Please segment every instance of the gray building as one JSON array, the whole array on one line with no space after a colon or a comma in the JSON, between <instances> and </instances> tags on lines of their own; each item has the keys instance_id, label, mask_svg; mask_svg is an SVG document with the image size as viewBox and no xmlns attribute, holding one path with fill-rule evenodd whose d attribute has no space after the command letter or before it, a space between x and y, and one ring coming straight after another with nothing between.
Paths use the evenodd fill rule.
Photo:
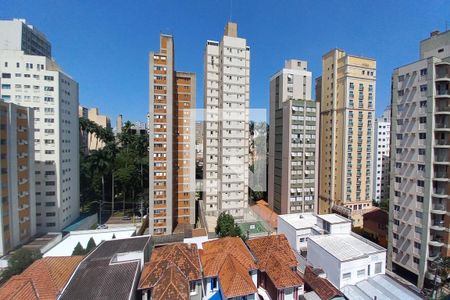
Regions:
<instances>
[{"instance_id":1,"label":"gray building","mask_svg":"<svg viewBox=\"0 0 450 300\"><path fill-rule=\"evenodd\" d=\"M0 48L5 50L24 51L25 54L30 55L34 55L45 56L51 59L51 45L43 33L40 32L31 25L26 23L26 20L22 19L14 19L12 20L0 20Z\"/></svg>"},{"instance_id":2,"label":"gray building","mask_svg":"<svg viewBox=\"0 0 450 300\"><path fill-rule=\"evenodd\" d=\"M307 69L307 61L290 60L285 63L285 67L274 75L270 81L270 116L269 147L268 196L269 204L274 211L280 214L317 211L318 172L316 172L318 163L318 123L319 103L311 100L311 88L312 74Z\"/></svg>"},{"instance_id":3,"label":"gray building","mask_svg":"<svg viewBox=\"0 0 450 300\"><path fill-rule=\"evenodd\" d=\"M393 70L392 81L391 161L389 230L388 245L388 268L404 273L406 271L416 278L416 283L419 288L423 287L426 280L434 280L436 260L449 255L449 228L450 218L448 212L450 166L450 30L443 33L433 32L430 37L420 43L420 60Z\"/></svg>"}]
</instances>

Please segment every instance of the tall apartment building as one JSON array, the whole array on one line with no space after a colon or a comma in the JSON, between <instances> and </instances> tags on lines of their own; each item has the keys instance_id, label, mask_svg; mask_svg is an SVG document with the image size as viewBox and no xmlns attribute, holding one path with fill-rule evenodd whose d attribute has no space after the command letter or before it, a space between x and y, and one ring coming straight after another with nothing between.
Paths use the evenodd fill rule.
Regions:
<instances>
[{"instance_id":1,"label":"tall apartment building","mask_svg":"<svg viewBox=\"0 0 450 300\"><path fill-rule=\"evenodd\" d=\"M43 33L40 32L31 25L26 23L25 19L14 19L12 20L0 20L0 49L8 50L21 51L28 55L32 55L45 56L51 59L51 45Z\"/></svg>"},{"instance_id":2,"label":"tall apartment building","mask_svg":"<svg viewBox=\"0 0 450 300\"><path fill-rule=\"evenodd\" d=\"M391 127L390 119L391 111L390 106L384 110L383 115L378 118L375 122L375 134L374 171L373 180L374 178L373 189L373 200L378 202L389 199L390 165L390 125Z\"/></svg>"},{"instance_id":3,"label":"tall apartment building","mask_svg":"<svg viewBox=\"0 0 450 300\"><path fill-rule=\"evenodd\" d=\"M317 208L318 175L316 171L318 164L318 138L319 102L311 101L312 73L307 70L307 62L299 60L290 60L285 62L285 67L270 78L270 123L273 130L269 130L269 171L268 198L270 207L279 214L285 214L303 212L314 212Z\"/></svg>"},{"instance_id":4,"label":"tall apartment building","mask_svg":"<svg viewBox=\"0 0 450 300\"><path fill-rule=\"evenodd\" d=\"M89 120L106 129L111 129L111 122L109 117L105 115L100 115L98 108L90 108L79 106L78 113L79 117L83 117ZM104 146L104 142L98 138L97 138L95 134L87 133L89 134L80 136L80 143L83 149L88 152L89 151L102 149Z\"/></svg>"},{"instance_id":5,"label":"tall apartment building","mask_svg":"<svg viewBox=\"0 0 450 300\"><path fill-rule=\"evenodd\" d=\"M228 212L236 218L243 218L244 210L248 205L248 185L249 177L248 173L249 159L249 109L250 87L250 48L247 44L246 39L238 37L237 24L229 22L226 26L224 35L221 41L207 41L204 59L204 123L204 176L203 195L205 215L216 216L221 212Z\"/></svg>"},{"instance_id":6,"label":"tall apartment building","mask_svg":"<svg viewBox=\"0 0 450 300\"><path fill-rule=\"evenodd\" d=\"M7 41L0 39L0 97L7 101L34 109L34 147L35 167L36 225L37 232L42 233L52 231L60 231L79 217L79 151L78 92L78 83L61 70L54 60L46 56L26 54L23 50L13 50L1 48ZM0 36L4 36L4 25L0 29ZM39 48L45 48L49 42L45 41ZM13 23L17 21L2 21Z\"/></svg>"},{"instance_id":7,"label":"tall apartment building","mask_svg":"<svg viewBox=\"0 0 450 300\"><path fill-rule=\"evenodd\" d=\"M450 222L449 211L450 179L450 30L443 33L433 32L430 37L420 42L420 60L393 70L392 82L391 169L391 179L388 251L388 267L395 270L408 271L417 278L417 287L422 288L425 280L434 280L434 268L433 261L441 257L448 257L450 240L449 232Z\"/></svg>"},{"instance_id":8,"label":"tall apartment building","mask_svg":"<svg viewBox=\"0 0 450 300\"><path fill-rule=\"evenodd\" d=\"M319 202L319 213L339 212L352 218L354 226L362 226L362 211L372 206L373 149L375 98L376 63L373 59L347 54L342 50L334 49L323 56L322 76L318 83L320 83L320 161Z\"/></svg>"},{"instance_id":9,"label":"tall apartment building","mask_svg":"<svg viewBox=\"0 0 450 300\"><path fill-rule=\"evenodd\" d=\"M149 176L150 180L149 209L150 222L149 227L151 234L169 234L191 227L195 222L195 122L196 84L196 78L195 73L179 72L174 70L174 42L172 36L161 34L160 39L160 52L149 52L150 95L149 104L150 112L149 119L150 171Z\"/></svg>"},{"instance_id":10,"label":"tall apartment building","mask_svg":"<svg viewBox=\"0 0 450 300\"><path fill-rule=\"evenodd\" d=\"M0 180L1 191L0 222L0 255L4 255L18 246L27 242L36 232L36 208L35 204L34 169L34 150L33 110L29 108L19 106L0 100L0 167L1 171Z\"/></svg>"}]
</instances>

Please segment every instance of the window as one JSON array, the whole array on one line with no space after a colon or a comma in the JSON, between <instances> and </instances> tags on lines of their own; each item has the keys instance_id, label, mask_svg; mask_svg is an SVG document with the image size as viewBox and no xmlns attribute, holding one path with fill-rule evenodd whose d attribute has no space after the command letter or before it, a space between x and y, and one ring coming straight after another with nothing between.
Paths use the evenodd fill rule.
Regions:
<instances>
[{"instance_id":1,"label":"window","mask_svg":"<svg viewBox=\"0 0 450 300\"><path fill-rule=\"evenodd\" d=\"M421 164L419 164L418 167L418 171L425 171L425 165Z\"/></svg>"},{"instance_id":2,"label":"window","mask_svg":"<svg viewBox=\"0 0 450 300\"><path fill-rule=\"evenodd\" d=\"M217 278L211 278L210 282L211 284L211 290L213 290L217 288Z\"/></svg>"},{"instance_id":3,"label":"window","mask_svg":"<svg viewBox=\"0 0 450 300\"><path fill-rule=\"evenodd\" d=\"M190 282L190 295L193 295L197 294L196 287L196 282Z\"/></svg>"},{"instance_id":4,"label":"window","mask_svg":"<svg viewBox=\"0 0 450 300\"><path fill-rule=\"evenodd\" d=\"M46 215L46 217L52 217L56 216L56 213L54 212L47 212Z\"/></svg>"},{"instance_id":5,"label":"window","mask_svg":"<svg viewBox=\"0 0 450 300\"><path fill-rule=\"evenodd\" d=\"M424 181L422 180L418 180L417 182L417 186L422 187L424 187Z\"/></svg>"},{"instance_id":6,"label":"window","mask_svg":"<svg viewBox=\"0 0 450 300\"><path fill-rule=\"evenodd\" d=\"M346 272L348 273L344 273L342 277L343 279L348 280L346 279L351 279L351 272Z\"/></svg>"},{"instance_id":7,"label":"window","mask_svg":"<svg viewBox=\"0 0 450 300\"><path fill-rule=\"evenodd\" d=\"M56 223L52 222L46 223L46 226L49 227L55 227L56 225Z\"/></svg>"},{"instance_id":8,"label":"window","mask_svg":"<svg viewBox=\"0 0 450 300\"><path fill-rule=\"evenodd\" d=\"M419 249L421 249L421 244L418 242L414 242L414 248Z\"/></svg>"},{"instance_id":9,"label":"window","mask_svg":"<svg viewBox=\"0 0 450 300\"><path fill-rule=\"evenodd\" d=\"M427 85L421 85L420 87L420 91L423 92L427 91Z\"/></svg>"},{"instance_id":10,"label":"window","mask_svg":"<svg viewBox=\"0 0 450 300\"><path fill-rule=\"evenodd\" d=\"M360 269L362 270L358 270L357 273L357 277L363 277L365 274L365 269Z\"/></svg>"},{"instance_id":11,"label":"window","mask_svg":"<svg viewBox=\"0 0 450 300\"><path fill-rule=\"evenodd\" d=\"M55 202L46 202L45 205L46 207L50 207L55 206Z\"/></svg>"},{"instance_id":12,"label":"window","mask_svg":"<svg viewBox=\"0 0 450 300\"><path fill-rule=\"evenodd\" d=\"M424 199L424 197L422 196L417 196L416 200L418 201L416 202L423 203Z\"/></svg>"},{"instance_id":13,"label":"window","mask_svg":"<svg viewBox=\"0 0 450 300\"><path fill-rule=\"evenodd\" d=\"M420 101L420 107L423 107L421 108L426 107L427 107L427 102L425 99L424 101Z\"/></svg>"},{"instance_id":14,"label":"window","mask_svg":"<svg viewBox=\"0 0 450 300\"><path fill-rule=\"evenodd\" d=\"M426 133L419 133L419 139L426 139Z\"/></svg>"},{"instance_id":15,"label":"window","mask_svg":"<svg viewBox=\"0 0 450 300\"><path fill-rule=\"evenodd\" d=\"M419 155L425 155L425 149L419 149L418 152Z\"/></svg>"},{"instance_id":16,"label":"window","mask_svg":"<svg viewBox=\"0 0 450 300\"><path fill-rule=\"evenodd\" d=\"M427 75L427 69L425 68L420 70L420 75L423 76Z\"/></svg>"},{"instance_id":17,"label":"window","mask_svg":"<svg viewBox=\"0 0 450 300\"><path fill-rule=\"evenodd\" d=\"M421 117L420 116L419 121L421 124L425 124L426 122L426 117Z\"/></svg>"},{"instance_id":18,"label":"window","mask_svg":"<svg viewBox=\"0 0 450 300\"><path fill-rule=\"evenodd\" d=\"M375 264L375 274L377 274L381 273L382 269L382 262L378 262L376 263Z\"/></svg>"},{"instance_id":19,"label":"window","mask_svg":"<svg viewBox=\"0 0 450 300\"><path fill-rule=\"evenodd\" d=\"M419 264L420 263L420 259L416 257L413 257L413 259L414 263Z\"/></svg>"}]
</instances>

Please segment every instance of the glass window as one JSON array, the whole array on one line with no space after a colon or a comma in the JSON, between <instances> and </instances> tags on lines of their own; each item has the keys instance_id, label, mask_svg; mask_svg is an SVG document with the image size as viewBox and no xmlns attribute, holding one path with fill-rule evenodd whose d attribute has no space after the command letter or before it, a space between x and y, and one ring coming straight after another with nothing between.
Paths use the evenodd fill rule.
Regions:
<instances>
[{"instance_id":1,"label":"glass window","mask_svg":"<svg viewBox=\"0 0 450 300\"><path fill-rule=\"evenodd\" d=\"M375 274L377 274L381 273L382 269L382 262L378 262L376 263L375 264Z\"/></svg>"}]
</instances>

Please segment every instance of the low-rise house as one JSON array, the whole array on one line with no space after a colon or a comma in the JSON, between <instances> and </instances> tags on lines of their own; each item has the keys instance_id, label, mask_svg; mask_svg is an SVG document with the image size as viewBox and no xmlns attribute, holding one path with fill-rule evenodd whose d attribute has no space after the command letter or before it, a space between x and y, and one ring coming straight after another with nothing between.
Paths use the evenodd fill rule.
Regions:
<instances>
[{"instance_id":1,"label":"low-rise house","mask_svg":"<svg viewBox=\"0 0 450 300\"><path fill-rule=\"evenodd\" d=\"M203 249L200 253L202 266L207 299L243 299L250 300L257 299L257 267L253 257L240 237L227 237L203 243Z\"/></svg>"},{"instance_id":2,"label":"low-rise house","mask_svg":"<svg viewBox=\"0 0 450 300\"><path fill-rule=\"evenodd\" d=\"M298 299L298 295L303 294L303 281L297 273L297 260L285 236L281 234L252 239L247 242L248 247L253 254L257 262L258 270L257 286L265 289L268 293L272 300L278 299L281 300Z\"/></svg>"},{"instance_id":3,"label":"low-rise house","mask_svg":"<svg viewBox=\"0 0 450 300\"><path fill-rule=\"evenodd\" d=\"M303 270L306 263L307 240L311 236L329 234L349 234L351 231L351 220L343 217L337 214L331 214L317 215L313 213L298 213L296 214L287 214L278 216L278 224L277 233L285 235L294 251L298 260L301 265L301 269Z\"/></svg>"},{"instance_id":4,"label":"low-rise house","mask_svg":"<svg viewBox=\"0 0 450 300\"><path fill-rule=\"evenodd\" d=\"M335 286L340 289L346 285L353 284L379 274L385 274L386 258L386 249L356 234L351 233L349 234L335 234L310 236L308 240L307 258L307 262L315 268L320 268L325 272L329 281Z\"/></svg>"},{"instance_id":5,"label":"low-rise house","mask_svg":"<svg viewBox=\"0 0 450 300\"><path fill-rule=\"evenodd\" d=\"M201 266L197 246L196 244L176 243L153 249L150 261L144 265L138 288L143 293L143 299L162 300L169 300L174 299L187 300L202 299L203 295Z\"/></svg>"},{"instance_id":6,"label":"low-rise house","mask_svg":"<svg viewBox=\"0 0 450 300\"><path fill-rule=\"evenodd\" d=\"M34 262L24 271L20 275L16 275L9 279L0 289L0 299L5 300L14 300L18 299L35 300L52 300L57 299L59 295L70 278L72 274L83 258L83 256L70 256L68 257L48 257L40 259Z\"/></svg>"},{"instance_id":7,"label":"low-rise house","mask_svg":"<svg viewBox=\"0 0 450 300\"><path fill-rule=\"evenodd\" d=\"M148 261L150 250L149 236L140 236L122 239L114 239L103 242L87 255L83 261L78 266L73 275L63 290L60 298L61 300L84 299L134 299L140 296L137 287L140 275L145 262Z\"/></svg>"}]
</instances>

